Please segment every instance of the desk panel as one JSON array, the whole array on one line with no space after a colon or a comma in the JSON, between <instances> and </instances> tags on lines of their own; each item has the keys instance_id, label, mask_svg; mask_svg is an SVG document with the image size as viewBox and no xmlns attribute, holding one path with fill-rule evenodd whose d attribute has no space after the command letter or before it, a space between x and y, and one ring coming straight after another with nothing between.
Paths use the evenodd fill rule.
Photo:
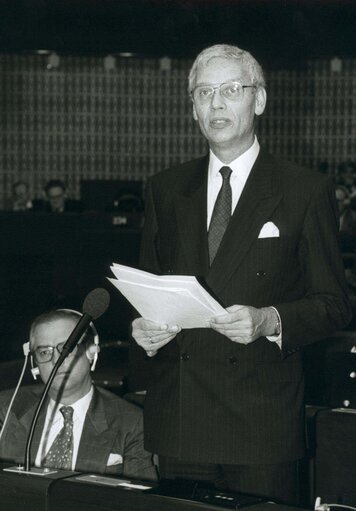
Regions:
<instances>
[{"instance_id":1,"label":"desk panel","mask_svg":"<svg viewBox=\"0 0 356 511\"><path fill-rule=\"evenodd\" d=\"M316 416L316 446L315 469L315 497L320 496L323 502L343 504L350 506L356 506L356 410L340 409L324 410Z\"/></svg>"},{"instance_id":2,"label":"desk panel","mask_svg":"<svg viewBox=\"0 0 356 511\"><path fill-rule=\"evenodd\" d=\"M58 481L50 487L48 511L92 511L204 511L226 511L237 508L227 501L221 500L222 505L204 503L188 498L180 497L181 492L177 490L177 496L174 496L174 488L171 496L153 494L145 490L127 489L120 487L113 488L103 485L84 482L76 478L72 478ZM255 505L247 505L240 507L252 511L297 511L302 509L262 502ZM250 497L242 495L238 497L241 501L245 501ZM237 494L224 493L230 498ZM153 490L159 492L159 484ZM176 484L172 481L173 489ZM221 494L223 492L215 492Z\"/></svg>"},{"instance_id":3,"label":"desk panel","mask_svg":"<svg viewBox=\"0 0 356 511\"><path fill-rule=\"evenodd\" d=\"M5 472L3 468L11 466L9 463L0 463L0 507L1 511L47 511L47 496L49 488L57 479L73 476L73 472L63 471L47 476L37 476Z\"/></svg>"},{"instance_id":4,"label":"desk panel","mask_svg":"<svg viewBox=\"0 0 356 511\"><path fill-rule=\"evenodd\" d=\"M21 475L2 471L10 464L0 463L0 511L222 511L234 508L225 506L211 505L200 502L182 498L151 494L146 491L138 489L128 489L84 482L80 480L80 474L66 471L60 471L49 476ZM303 509L263 502L255 505L245 506L250 511L303 511ZM154 489L159 489L159 485L155 484Z\"/></svg>"}]
</instances>

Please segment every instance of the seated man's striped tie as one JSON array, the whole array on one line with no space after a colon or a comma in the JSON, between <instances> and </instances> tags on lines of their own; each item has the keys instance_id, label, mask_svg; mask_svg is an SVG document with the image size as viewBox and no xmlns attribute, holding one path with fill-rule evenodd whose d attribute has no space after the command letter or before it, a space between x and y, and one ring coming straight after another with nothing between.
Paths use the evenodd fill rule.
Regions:
<instances>
[{"instance_id":1,"label":"seated man's striped tie","mask_svg":"<svg viewBox=\"0 0 356 511\"><path fill-rule=\"evenodd\" d=\"M208 236L209 253L210 265L211 265L215 257L224 234L231 217L232 203L232 192L230 182L230 178L232 171L230 167L224 166L220 170L223 180L223 182L215 203L209 227Z\"/></svg>"},{"instance_id":2,"label":"seated man's striped tie","mask_svg":"<svg viewBox=\"0 0 356 511\"><path fill-rule=\"evenodd\" d=\"M72 468L73 444L73 408L70 406L62 406L60 409L64 419L64 425L54 440L52 445L42 461L42 466L52 468L71 470Z\"/></svg>"}]
</instances>

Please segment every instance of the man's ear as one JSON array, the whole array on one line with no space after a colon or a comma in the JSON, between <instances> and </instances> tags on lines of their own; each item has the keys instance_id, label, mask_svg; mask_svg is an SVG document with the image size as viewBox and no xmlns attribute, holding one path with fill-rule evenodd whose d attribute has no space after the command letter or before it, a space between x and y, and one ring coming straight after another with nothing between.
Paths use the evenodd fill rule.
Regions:
<instances>
[{"instance_id":1,"label":"man's ear","mask_svg":"<svg viewBox=\"0 0 356 511\"><path fill-rule=\"evenodd\" d=\"M259 116L259 115L263 114L264 111L266 106L267 99L267 95L266 91L264 87L258 87L258 88L255 95L255 114Z\"/></svg>"},{"instance_id":2,"label":"man's ear","mask_svg":"<svg viewBox=\"0 0 356 511\"><path fill-rule=\"evenodd\" d=\"M198 117L196 111L195 105L193 101L193 119L196 121L198 121Z\"/></svg>"}]
</instances>

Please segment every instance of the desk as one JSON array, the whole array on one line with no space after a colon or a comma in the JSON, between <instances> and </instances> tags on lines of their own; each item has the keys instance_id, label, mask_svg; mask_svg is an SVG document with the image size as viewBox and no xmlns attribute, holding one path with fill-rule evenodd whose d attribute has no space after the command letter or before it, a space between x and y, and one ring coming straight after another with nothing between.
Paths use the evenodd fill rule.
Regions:
<instances>
[{"instance_id":1,"label":"desk","mask_svg":"<svg viewBox=\"0 0 356 511\"><path fill-rule=\"evenodd\" d=\"M316 420L316 445L315 468L315 496L320 496L323 502L342 504L352 506L356 506L356 409L331 409L318 414Z\"/></svg>"},{"instance_id":2,"label":"desk","mask_svg":"<svg viewBox=\"0 0 356 511\"><path fill-rule=\"evenodd\" d=\"M111 487L84 482L78 479L79 475L63 471L50 476L18 475L14 473L9 473L2 470L7 464L0 464L0 499L2 511L137 511L219 511L228 510L229 508L178 498L150 494L145 491L136 489L126 489L119 487ZM302 511L301 508L296 508L269 503L261 503L245 507L250 511Z\"/></svg>"},{"instance_id":3,"label":"desk","mask_svg":"<svg viewBox=\"0 0 356 511\"><path fill-rule=\"evenodd\" d=\"M47 511L47 496L49 488L56 479L73 476L73 472L62 472L44 477L21 474L17 474L3 471L3 468L11 466L9 463L0 463L0 507L1 511Z\"/></svg>"}]
</instances>

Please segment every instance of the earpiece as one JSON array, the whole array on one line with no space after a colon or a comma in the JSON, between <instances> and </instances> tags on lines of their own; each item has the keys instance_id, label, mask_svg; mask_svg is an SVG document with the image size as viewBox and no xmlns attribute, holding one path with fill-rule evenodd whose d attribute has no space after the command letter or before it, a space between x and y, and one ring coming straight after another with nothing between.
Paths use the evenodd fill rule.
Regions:
<instances>
[{"instance_id":1,"label":"earpiece","mask_svg":"<svg viewBox=\"0 0 356 511\"><path fill-rule=\"evenodd\" d=\"M30 357L31 368L30 370L32 374L34 380L37 380L37 376L39 376L40 372L39 373L39 368L34 366L34 362L33 357L31 354ZM25 355L26 355L25 350L26 345L28 345L28 348L30 343L28 342L23 345L23 347Z\"/></svg>"},{"instance_id":2,"label":"earpiece","mask_svg":"<svg viewBox=\"0 0 356 511\"><path fill-rule=\"evenodd\" d=\"M37 367L32 367L31 370L32 375L35 381L36 379L37 381L37 376L39 376L40 372L39 373L39 368ZM33 365L33 360L31 356L31 362Z\"/></svg>"},{"instance_id":3,"label":"earpiece","mask_svg":"<svg viewBox=\"0 0 356 511\"><path fill-rule=\"evenodd\" d=\"M34 367L34 363L32 355L30 356L31 368L31 372L34 379L35 380L37 380L37 377L40 373L38 367ZM22 347L23 347L23 351L26 358L30 353L30 343L29 341L25 343L24 343Z\"/></svg>"}]
</instances>

